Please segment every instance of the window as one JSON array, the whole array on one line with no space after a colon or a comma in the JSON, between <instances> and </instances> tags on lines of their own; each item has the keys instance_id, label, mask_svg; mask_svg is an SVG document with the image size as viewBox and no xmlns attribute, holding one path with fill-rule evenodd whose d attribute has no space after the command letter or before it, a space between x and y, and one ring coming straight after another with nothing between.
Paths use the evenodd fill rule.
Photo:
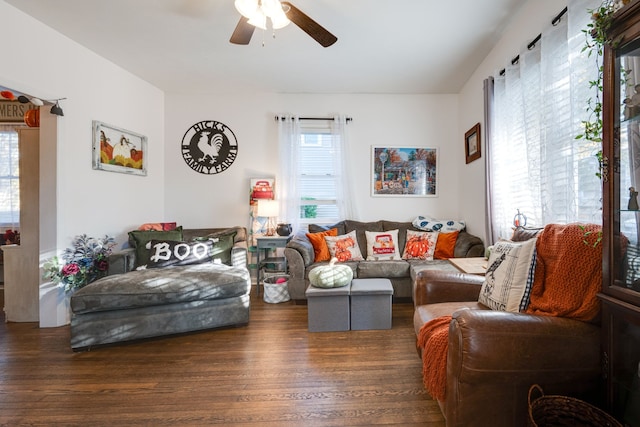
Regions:
<instances>
[{"instance_id":1,"label":"window","mask_svg":"<svg viewBox=\"0 0 640 427\"><path fill-rule=\"evenodd\" d=\"M14 128L6 127L0 127L0 227L19 228L20 210L19 183L19 152L18 135Z\"/></svg>"},{"instance_id":2,"label":"window","mask_svg":"<svg viewBox=\"0 0 640 427\"><path fill-rule=\"evenodd\" d=\"M581 52L584 45L584 29L590 18L586 11L591 0L570 0L567 14L541 34L541 41L520 53L519 58L494 77L493 103L490 108L491 131L488 166L490 187L490 243L511 236L514 218L518 210L527 216L527 225L540 227L550 223L586 222L601 223L601 185L597 176L598 162L596 155L601 144L575 138L583 132L582 121L586 119L585 106L588 98L594 96L588 81L593 80L598 70L596 61Z\"/></svg>"},{"instance_id":3,"label":"window","mask_svg":"<svg viewBox=\"0 0 640 427\"><path fill-rule=\"evenodd\" d=\"M337 201L338 172L336 162L336 150L340 150L340 146L337 140L338 136L332 135L329 129L306 129L302 127L300 136L299 161L299 174L298 178L300 197L300 223L315 223L322 222L333 223L339 220Z\"/></svg>"},{"instance_id":4,"label":"window","mask_svg":"<svg viewBox=\"0 0 640 427\"><path fill-rule=\"evenodd\" d=\"M293 230L303 229L309 223L328 224L334 223L342 219L353 218L355 214L351 202L351 183L346 165L348 161L347 123L349 119L344 116L337 116L332 119L302 119L292 116L278 116L278 122L280 145L280 177L278 181L276 194L280 205L280 213L279 220L291 223Z\"/></svg>"}]
</instances>

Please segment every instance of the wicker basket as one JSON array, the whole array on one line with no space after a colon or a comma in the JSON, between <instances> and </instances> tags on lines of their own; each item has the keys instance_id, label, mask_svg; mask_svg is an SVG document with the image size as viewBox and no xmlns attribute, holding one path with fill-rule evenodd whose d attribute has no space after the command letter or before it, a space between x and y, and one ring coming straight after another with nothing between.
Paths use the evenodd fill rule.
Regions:
<instances>
[{"instance_id":1,"label":"wicker basket","mask_svg":"<svg viewBox=\"0 0 640 427\"><path fill-rule=\"evenodd\" d=\"M528 396L529 412L528 427L571 427L579 426L590 427L623 427L620 423L608 414L598 408L578 399L566 396L552 395L545 396L542 389L539 385L535 384L530 387ZM534 399L531 398L536 391L540 396Z\"/></svg>"},{"instance_id":2,"label":"wicker basket","mask_svg":"<svg viewBox=\"0 0 640 427\"><path fill-rule=\"evenodd\" d=\"M288 290L288 283L289 275L273 275L275 276L266 277L263 281L263 300L268 303L278 303L285 302L290 300L290 296ZM280 283L276 283L276 281L281 278L285 278L285 281Z\"/></svg>"}]
</instances>

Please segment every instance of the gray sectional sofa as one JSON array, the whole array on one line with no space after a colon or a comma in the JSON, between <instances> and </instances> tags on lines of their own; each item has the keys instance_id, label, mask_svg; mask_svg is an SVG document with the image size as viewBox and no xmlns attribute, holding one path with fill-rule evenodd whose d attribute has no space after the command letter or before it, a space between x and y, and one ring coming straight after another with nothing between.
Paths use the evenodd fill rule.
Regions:
<instances>
[{"instance_id":1,"label":"gray sectional sofa","mask_svg":"<svg viewBox=\"0 0 640 427\"><path fill-rule=\"evenodd\" d=\"M89 284L75 292L70 298L71 318L71 346L75 351L99 345L228 326L244 325L249 322L251 280L247 265L247 232L242 226L233 228L189 229L182 230L182 240L189 242L196 238L221 235L232 236L230 251L230 265L218 264L212 262L136 270L136 249L131 247L110 256L109 275Z\"/></svg>"},{"instance_id":2,"label":"gray sectional sofa","mask_svg":"<svg viewBox=\"0 0 640 427\"><path fill-rule=\"evenodd\" d=\"M391 280L394 290L393 296L394 300L404 300L412 298L412 288L418 272L433 269L456 272L458 270L446 260L406 260L360 261L346 262L352 269L354 273L354 278L387 278ZM287 260L290 278L288 282L289 294L294 301L301 301L306 299L305 292L309 284L308 274L310 270L319 265L327 264L328 262L314 263L314 249L305 232L297 232L283 251ZM398 246L401 252L405 245L406 239L406 229L420 231L409 222L398 222L382 220L371 222L362 222L350 220L345 220L330 226L309 225L309 232L318 232L327 230L331 228L337 228L339 236L355 230L359 247L366 259L367 241L365 231L371 231L378 232L398 229ZM463 230L459 234L455 244L454 257L477 257L484 256L484 245L481 239Z\"/></svg>"}]
</instances>

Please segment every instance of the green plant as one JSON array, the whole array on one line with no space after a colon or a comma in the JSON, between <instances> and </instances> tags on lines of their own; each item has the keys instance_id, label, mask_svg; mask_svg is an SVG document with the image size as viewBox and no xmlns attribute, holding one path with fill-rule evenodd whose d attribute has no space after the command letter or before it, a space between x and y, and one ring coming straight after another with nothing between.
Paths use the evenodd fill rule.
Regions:
<instances>
[{"instance_id":1,"label":"green plant","mask_svg":"<svg viewBox=\"0 0 640 427\"><path fill-rule=\"evenodd\" d=\"M304 204L300 206L301 212L301 218L316 218L317 214L317 205L304 205ZM314 198L310 197L303 197L300 199L305 200L315 200Z\"/></svg>"},{"instance_id":2,"label":"green plant","mask_svg":"<svg viewBox=\"0 0 640 427\"><path fill-rule=\"evenodd\" d=\"M602 117L603 67L604 45L615 46L616 41L610 39L608 33L613 21L613 14L626 4L629 0L604 0L598 8L588 11L592 18L586 29L582 30L585 36L585 44L581 52L587 52L588 57L594 57L598 68L598 73L594 80L589 81L589 86L593 91L594 95L588 98L586 109L588 114L587 119L582 121L583 132L574 138L583 139L592 142L597 149L595 154L599 165L597 176L602 179L603 164L602 141L602 128L603 124Z\"/></svg>"}]
</instances>

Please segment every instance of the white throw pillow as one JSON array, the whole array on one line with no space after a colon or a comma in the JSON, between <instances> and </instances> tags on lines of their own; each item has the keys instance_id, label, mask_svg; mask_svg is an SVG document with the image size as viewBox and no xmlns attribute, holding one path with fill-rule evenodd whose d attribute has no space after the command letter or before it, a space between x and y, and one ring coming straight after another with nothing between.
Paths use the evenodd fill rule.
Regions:
<instances>
[{"instance_id":1,"label":"white throw pillow","mask_svg":"<svg viewBox=\"0 0 640 427\"><path fill-rule=\"evenodd\" d=\"M336 236L323 236L327 244L331 257L336 257L339 262L352 261L360 261L364 259L357 242L356 231L354 230L344 235Z\"/></svg>"},{"instance_id":2,"label":"white throw pillow","mask_svg":"<svg viewBox=\"0 0 640 427\"><path fill-rule=\"evenodd\" d=\"M365 231L367 242L367 260L371 260L375 261L382 260L401 260L398 245L398 235L399 229L394 230L392 230L381 232L377 232Z\"/></svg>"},{"instance_id":3,"label":"white throw pillow","mask_svg":"<svg viewBox=\"0 0 640 427\"><path fill-rule=\"evenodd\" d=\"M465 221L459 221L450 219L446 220L439 220L424 216L419 216L413 220L412 225L416 228L420 230L429 231L433 231L445 233L464 230L466 227Z\"/></svg>"},{"instance_id":4,"label":"white throw pillow","mask_svg":"<svg viewBox=\"0 0 640 427\"><path fill-rule=\"evenodd\" d=\"M521 303L525 295L528 275L531 268L535 250L536 238L523 242L501 241L495 244L491 252L487 265L487 270L478 300L481 303L494 310L500 311L519 312Z\"/></svg>"}]
</instances>

